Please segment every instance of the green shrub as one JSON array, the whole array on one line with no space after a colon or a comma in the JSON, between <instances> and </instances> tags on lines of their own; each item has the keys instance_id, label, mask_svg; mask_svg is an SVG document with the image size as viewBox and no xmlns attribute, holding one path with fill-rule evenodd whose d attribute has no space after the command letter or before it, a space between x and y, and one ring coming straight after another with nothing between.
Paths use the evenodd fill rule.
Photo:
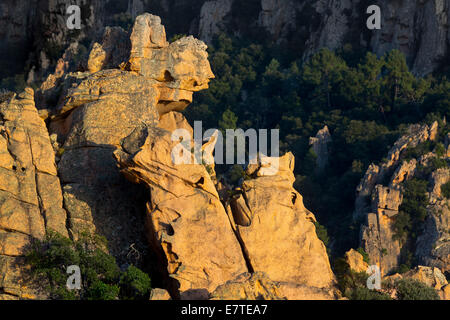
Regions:
<instances>
[{"instance_id":1,"label":"green shrub","mask_svg":"<svg viewBox=\"0 0 450 320\"><path fill-rule=\"evenodd\" d=\"M371 290L365 287L356 287L351 293L349 299L352 300L392 300L392 299L389 295L373 290Z\"/></svg>"},{"instance_id":2,"label":"green shrub","mask_svg":"<svg viewBox=\"0 0 450 320\"><path fill-rule=\"evenodd\" d=\"M120 289L118 285L113 285L107 284L99 280L98 280L92 283L91 284L87 290L86 295L87 300L116 300L118 299L119 291Z\"/></svg>"},{"instance_id":3,"label":"green shrub","mask_svg":"<svg viewBox=\"0 0 450 320\"><path fill-rule=\"evenodd\" d=\"M437 143L435 149L435 153L436 153L438 157L442 157L444 156L446 152L445 147L442 143Z\"/></svg>"},{"instance_id":4,"label":"green shrub","mask_svg":"<svg viewBox=\"0 0 450 320\"><path fill-rule=\"evenodd\" d=\"M363 257L363 261L369 264L370 264L370 261L369 256L365 250L363 248L359 247L356 251L360 253Z\"/></svg>"},{"instance_id":5,"label":"green shrub","mask_svg":"<svg viewBox=\"0 0 450 320\"><path fill-rule=\"evenodd\" d=\"M48 283L47 290L51 298L65 300L115 300L120 298L129 299L139 299L146 298L150 290L150 280L149 276L134 266L129 267L127 271L121 272L114 257L104 252L107 245L106 240L101 237L84 234L75 242L54 232L49 232L43 241L35 241L26 256L27 261L31 266L34 277L44 277ZM65 285L69 276L66 272L68 266L75 265L80 267L82 286L80 290L68 290Z\"/></svg>"},{"instance_id":6,"label":"green shrub","mask_svg":"<svg viewBox=\"0 0 450 320\"><path fill-rule=\"evenodd\" d=\"M399 300L438 300L440 299L435 289L431 288L420 282L412 279L403 279L399 280L395 283L395 287L397 290L397 296Z\"/></svg>"},{"instance_id":7,"label":"green shrub","mask_svg":"<svg viewBox=\"0 0 450 320\"><path fill-rule=\"evenodd\" d=\"M316 233L319 239L323 242L326 247L328 247L329 239L328 233L326 228L324 226L317 222L314 223L314 224L316 228Z\"/></svg>"},{"instance_id":8,"label":"green shrub","mask_svg":"<svg viewBox=\"0 0 450 320\"><path fill-rule=\"evenodd\" d=\"M234 165L231 169L229 173L229 177L230 181L233 185L238 185L240 180L243 178L245 178L245 172L242 166L240 165Z\"/></svg>"},{"instance_id":9,"label":"green shrub","mask_svg":"<svg viewBox=\"0 0 450 320\"><path fill-rule=\"evenodd\" d=\"M403 156L405 160L410 160L414 158L418 159L419 157L432 151L434 146L434 142L432 141L426 141L419 144L415 147L409 147L403 152Z\"/></svg>"},{"instance_id":10,"label":"green shrub","mask_svg":"<svg viewBox=\"0 0 450 320\"><path fill-rule=\"evenodd\" d=\"M401 211L395 216L394 221L392 227L394 231L394 235L393 238L394 240L405 241L411 228L411 220L409 215Z\"/></svg>"},{"instance_id":11,"label":"green shrub","mask_svg":"<svg viewBox=\"0 0 450 320\"><path fill-rule=\"evenodd\" d=\"M0 89L0 103L2 103L9 100L14 94L14 93L6 89Z\"/></svg>"},{"instance_id":12,"label":"green shrub","mask_svg":"<svg viewBox=\"0 0 450 320\"><path fill-rule=\"evenodd\" d=\"M344 259L340 258L334 262L333 269L336 275L338 282L338 286L340 290L344 296L351 300L391 300L390 296L380 292L373 290L369 290L367 287L367 282L368 276L366 272L360 272L358 273L350 269L348 264Z\"/></svg>"},{"instance_id":13,"label":"green shrub","mask_svg":"<svg viewBox=\"0 0 450 320\"><path fill-rule=\"evenodd\" d=\"M409 239L414 242L424 221L427 216L427 208L428 203L427 194L427 186L429 182L415 178L404 183L403 201L399 209L399 214L396 215L393 225L394 233L394 238L403 241Z\"/></svg>"},{"instance_id":14,"label":"green shrub","mask_svg":"<svg viewBox=\"0 0 450 320\"><path fill-rule=\"evenodd\" d=\"M407 272L412 268L408 265L406 264L402 264L397 268L396 273L402 274Z\"/></svg>"},{"instance_id":15,"label":"green shrub","mask_svg":"<svg viewBox=\"0 0 450 320\"><path fill-rule=\"evenodd\" d=\"M450 198L450 181L442 185L441 186L441 191L442 195L446 198Z\"/></svg>"},{"instance_id":16,"label":"green shrub","mask_svg":"<svg viewBox=\"0 0 450 320\"><path fill-rule=\"evenodd\" d=\"M121 298L126 300L133 299L147 299L151 289L151 282L150 277L139 269L131 265L122 275L120 280L121 294Z\"/></svg>"}]
</instances>

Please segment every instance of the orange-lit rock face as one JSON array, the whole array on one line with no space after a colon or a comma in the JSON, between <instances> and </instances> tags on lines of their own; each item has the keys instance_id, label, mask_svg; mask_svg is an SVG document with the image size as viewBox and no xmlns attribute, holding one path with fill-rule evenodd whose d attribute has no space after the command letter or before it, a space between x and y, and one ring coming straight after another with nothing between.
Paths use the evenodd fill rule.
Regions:
<instances>
[{"instance_id":1,"label":"orange-lit rock face","mask_svg":"<svg viewBox=\"0 0 450 320\"><path fill-rule=\"evenodd\" d=\"M40 118L33 99L34 93L32 89L28 88L19 95L14 95L9 99L0 104L0 299L28 298L36 296L38 288L28 281L25 272L24 257L27 253L33 240L43 238L48 231L56 231L63 235L67 236L66 223L66 212L63 208L63 198L50 139L44 121Z\"/></svg>"},{"instance_id":2,"label":"orange-lit rock face","mask_svg":"<svg viewBox=\"0 0 450 320\"><path fill-rule=\"evenodd\" d=\"M155 86L160 89L160 101L158 105L158 110L161 115L171 111L180 111L186 108L192 101L192 93L208 88L209 80L215 78L208 60L207 45L191 36L182 38L170 44L166 40L166 33L159 17L148 14L137 17L131 37L131 52L129 62L130 70L136 72L146 78L156 80Z\"/></svg>"}]
</instances>

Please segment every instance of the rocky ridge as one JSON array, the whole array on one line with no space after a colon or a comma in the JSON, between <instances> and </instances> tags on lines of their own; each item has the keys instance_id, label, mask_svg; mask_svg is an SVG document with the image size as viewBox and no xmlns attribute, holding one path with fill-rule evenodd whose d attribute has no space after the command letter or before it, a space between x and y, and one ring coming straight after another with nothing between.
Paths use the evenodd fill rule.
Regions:
<instances>
[{"instance_id":1,"label":"rocky ridge","mask_svg":"<svg viewBox=\"0 0 450 320\"><path fill-rule=\"evenodd\" d=\"M415 244L414 258L421 265L439 269L443 272L447 272L449 264L448 227L448 199L441 193L441 186L449 181L449 171L448 167L437 168L433 165L435 160L449 161L446 152L442 155L435 151L416 158L405 158L406 151L426 143L439 141L438 123L436 122L431 125L415 125L410 127L407 134L401 137L390 150L386 161L379 166L374 164L370 165L366 172L357 189L354 217L355 221L362 221L361 236L361 245L367 253L371 263L379 266L383 275L387 275L397 270L405 256L401 254L405 243L396 236L393 226L401 205L404 200L404 182L417 177L424 169L431 170L431 174L427 174L428 183L427 204L427 216L421 228L420 233Z\"/></svg>"}]
</instances>

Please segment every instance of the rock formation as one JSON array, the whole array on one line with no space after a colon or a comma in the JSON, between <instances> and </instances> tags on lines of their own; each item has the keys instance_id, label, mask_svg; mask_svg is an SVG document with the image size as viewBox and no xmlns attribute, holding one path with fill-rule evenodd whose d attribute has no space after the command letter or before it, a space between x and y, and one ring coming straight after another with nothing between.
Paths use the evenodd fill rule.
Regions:
<instances>
[{"instance_id":1,"label":"rock formation","mask_svg":"<svg viewBox=\"0 0 450 320\"><path fill-rule=\"evenodd\" d=\"M208 161L204 163L179 164L173 151L178 150L192 160L191 145L182 144L171 135L177 129L185 129L192 141L193 130L180 113L192 100L193 92L208 88L208 82L214 77L207 58L206 44L192 37L185 37L169 44L159 17L147 13L137 17L130 37L120 28L107 28L101 40L95 43L86 58L84 72L71 72L72 52L68 50L60 61L60 68L50 75L36 93L29 88L18 96L13 94L1 98L0 117L0 299L38 298L43 296L25 281L23 256L32 239L41 239L51 230L76 240L84 231L107 237L109 251L122 266L131 263L128 258L130 248L140 251L151 250L158 258L158 265L164 283L172 298L191 299L218 297L228 294L222 285L247 288L247 298L333 299L338 295L325 247L315 234L314 215L304 207L301 195L292 188L294 159L290 153L280 158L260 158L261 162L248 167L250 179L244 182L240 188L232 191L234 197L220 196L216 183L212 153L216 140L215 135L200 149ZM151 299L168 299L166 292L154 291ZM277 171L271 166L279 164Z\"/></svg>"},{"instance_id":2,"label":"rock formation","mask_svg":"<svg viewBox=\"0 0 450 320\"><path fill-rule=\"evenodd\" d=\"M117 151L115 155L120 165L125 168L123 174L133 180L145 183L150 189L150 201L147 205L147 225L149 242L160 254L160 262L165 261L168 274L178 282L179 288L170 288L173 294L179 289L182 299L206 299L217 286L233 278L247 270L239 244L232 231L229 220L206 168L200 164L173 164L171 154L178 142L171 140L171 133L162 129L149 130L144 144L133 150Z\"/></svg>"},{"instance_id":3,"label":"rock formation","mask_svg":"<svg viewBox=\"0 0 450 320\"><path fill-rule=\"evenodd\" d=\"M272 281L262 272L257 272L252 274L248 273L241 274L235 279L231 280L217 288L211 295L211 300L283 300L284 298L280 296L280 289L278 285Z\"/></svg>"},{"instance_id":4,"label":"rock formation","mask_svg":"<svg viewBox=\"0 0 450 320\"><path fill-rule=\"evenodd\" d=\"M169 45L166 41L164 28L160 23L159 17L146 14L137 18L130 40L126 40L120 28L106 30L102 43L94 46L89 56L88 65L91 72L66 74L63 81L69 83L55 108L51 110L50 129L51 133L56 135L62 154L58 166L62 184L65 203L69 216L70 230L75 236L81 232L97 230L108 238L111 243L112 253L117 256L126 255L135 235L143 232L143 222L138 219L143 208L139 206L139 197L144 196L140 188L127 182L120 173L112 156L114 150L122 144L122 140L143 126L154 127L165 112L185 107L192 99L192 92L205 88L209 80L213 76L208 63L204 45L192 38L184 38ZM40 95L44 97L43 106L50 104L45 99L58 84L52 86L46 81L41 88ZM124 70L103 68L120 67Z\"/></svg>"},{"instance_id":5,"label":"rock formation","mask_svg":"<svg viewBox=\"0 0 450 320\"><path fill-rule=\"evenodd\" d=\"M29 248L33 239L42 239L47 231L55 231L67 236L66 223L66 212L63 208L63 199L52 147L48 132L44 122L40 117L34 103L34 93L32 89L27 89L18 96L14 94L0 105L0 298L32 298L38 296L37 288L32 288L26 281L26 269L24 265L23 257Z\"/></svg>"},{"instance_id":6,"label":"rock formation","mask_svg":"<svg viewBox=\"0 0 450 320\"><path fill-rule=\"evenodd\" d=\"M324 290L324 295L331 291L334 283L334 277L328 259L324 258L326 254L325 245L316 237L314 224L315 220L314 215L304 207L302 197L292 186L295 179L293 172L294 166L294 156L290 152L278 160L278 174L264 174L264 166L246 172L255 179L245 180L242 185L242 193L238 200L232 198L230 207L236 226L236 231L245 251L248 256L248 261L253 270L265 272L272 280L282 283L297 284ZM236 202L241 205L232 205Z\"/></svg>"},{"instance_id":7,"label":"rock formation","mask_svg":"<svg viewBox=\"0 0 450 320\"><path fill-rule=\"evenodd\" d=\"M369 266L367 262L365 262L363 257L360 253L353 249L350 249L349 251L345 253L345 260L348 265L350 269L356 272L367 272L369 268Z\"/></svg>"},{"instance_id":8,"label":"rock formation","mask_svg":"<svg viewBox=\"0 0 450 320\"><path fill-rule=\"evenodd\" d=\"M449 290L450 288L445 276L438 268L434 268L425 266L419 266L405 273L401 274L396 274L386 277L382 280L387 284L391 284L397 280L406 279L412 279L421 282L426 285L436 290L441 300L450 300ZM391 293L396 297L395 296L395 292Z\"/></svg>"},{"instance_id":9,"label":"rock formation","mask_svg":"<svg viewBox=\"0 0 450 320\"><path fill-rule=\"evenodd\" d=\"M387 160L379 166L371 164L357 189L354 217L355 221L362 221L361 238L361 244L369 256L371 263L379 265L383 274L388 274L396 269L400 264L400 257L403 244L395 235L392 226L403 200L403 182L414 177L419 168L426 168L431 166L432 160L440 157L433 153L426 154L417 159L404 159L403 155L405 150L416 147L421 143L436 140L438 131L437 122L430 126L425 125L421 126L415 125L409 128L408 133L400 138L394 145L388 154ZM431 191L427 196L429 203L427 208L428 214L420 235L417 240L415 256L421 264L432 267L437 267L444 271L448 270L449 249L448 244L448 199L441 195L440 186L449 181L449 172L447 167L433 171L430 177ZM442 157L446 160L446 154Z\"/></svg>"},{"instance_id":10,"label":"rock formation","mask_svg":"<svg viewBox=\"0 0 450 320\"><path fill-rule=\"evenodd\" d=\"M447 168L441 168L432 173L431 178L432 189L429 196L428 217L423 228L423 232L419 237L417 241L416 255L420 263L424 265L440 268L444 272L450 272L450 246L449 242L450 238L450 222L449 199L441 194L441 186L450 181L450 170Z\"/></svg>"},{"instance_id":11,"label":"rock formation","mask_svg":"<svg viewBox=\"0 0 450 320\"><path fill-rule=\"evenodd\" d=\"M264 272L278 287L282 296L291 299L335 299L334 278L324 246L315 233L314 216L303 205L301 196L293 188L293 157L291 153L279 159L279 170L277 175L260 175L261 167L251 173L257 178L243 182L241 197L234 197L222 203L214 183L205 166L201 164L173 164L171 153L179 142L171 140L170 132L158 128L152 131L148 128L144 144L133 149L116 151L115 155L125 174L131 181L142 182L149 186L151 198L147 208L147 225L149 241L158 252L170 277L177 281L175 285L182 299L207 298L220 285L235 278L243 272ZM134 135L127 139L133 145ZM172 286L172 295L176 292ZM270 235L268 239L262 235Z\"/></svg>"},{"instance_id":12,"label":"rock formation","mask_svg":"<svg viewBox=\"0 0 450 320\"><path fill-rule=\"evenodd\" d=\"M317 157L316 162L316 167L318 171L322 171L328 163L329 153L328 144L331 143L332 139L327 126L318 131L315 137L311 137L309 142L313 149Z\"/></svg>"}]
</instances>

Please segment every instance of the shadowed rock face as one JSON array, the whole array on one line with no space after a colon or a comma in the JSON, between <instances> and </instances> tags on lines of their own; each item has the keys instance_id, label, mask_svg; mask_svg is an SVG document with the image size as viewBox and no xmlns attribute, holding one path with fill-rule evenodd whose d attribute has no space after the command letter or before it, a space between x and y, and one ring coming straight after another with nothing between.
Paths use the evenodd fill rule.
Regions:
<instances>
[{"instance_id":1,"label":"shadowed rock face","mask_svg":"<svg viewBox=\"0 0 450 320\"><path fill-rule=\"evenodd\" d=\"M32 58L36 70L29 75L44 75L53 68L59 57L54 57L55 51L86 39L96 41L101 35L105 26L114 21L116 13L127 14L134 19L146 12L152 12L162 17L171 34L193 34L209 44L214 35L224 31L230 34L239 34L251 38L257 36L295 48L306 59L323 47L336 49L349 42L354 47L361 47L382 55L393 49L398 49L405 54L414 73L418 75L424 75L438 69L442 65L449 53L450 35L448 28L448 17L450 13L450 0L429 1L413 0L409 1L391 0L381 0L376 3L381 7L381 30L367 30L366 25L368 2L359 0L306 1L288 0L266 0L248 1L226 0L201 0L193 2L189 0L168 1L164 0L75 0L70 3L81 5L83 29L76 33L65 27L67 0L3 0L0 4L0 55L6 63L0 69L6 70L9 76L23 72L27 59Z\"/></svg>"},{"instance_id":2,"label":"shadowed rock face","mask_svg":"<svg viewBox=\"0 0 450 320\"><path fill-rule=\"evenodd\" d=\"M328 145L332 142L332 139L327 126L323 126L325 127L318 131L315 137L310 137L309 143L312 147L317 157L316 162L316 166L318 171L322 171L328 163L329 159L329 149Z\"/></svg>"},{"instance_id":3,"label":"shadowed rock face","mask_svg":"<svg viewBox=\"0 0 450 320\"><path fill-rule=\"evenodd\" d=\"M436 267L445 272L450 272L450 245L449 241L450 237L450 219L449 200L441 192L441 186L450 181L450 170L447 168L441 168L432 173L431 178L432 189L429 195L428 217L425 222L424 229L417 241L416 257L418 257L419 263L427 266Z\"/></svg>"}]
</instances>

